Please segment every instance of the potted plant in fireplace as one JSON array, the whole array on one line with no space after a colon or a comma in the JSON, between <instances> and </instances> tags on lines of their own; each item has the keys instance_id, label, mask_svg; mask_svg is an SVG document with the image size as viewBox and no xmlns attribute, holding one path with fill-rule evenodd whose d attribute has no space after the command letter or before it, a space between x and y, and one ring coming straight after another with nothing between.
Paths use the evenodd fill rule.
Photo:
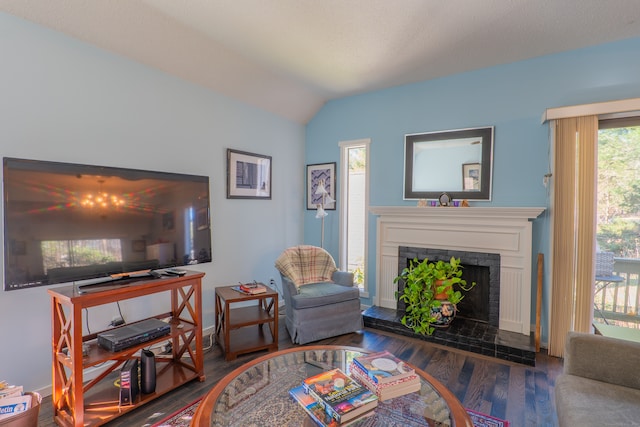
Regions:
<instances>
[{"instance_id":1,"label":"potted plant in fireplace","mask_svg":"<svg viewBox=\"0 0 640 427\"><path fill-rule=\"evenodd\" d=\"M401 290L396 291L396 298L405 303L405 312L400 322L418 334L431 335L434 330L434 326L445 327L449 325L455 316L456 306L464 297L464 292L468 292L475 286L475 282L468 284L462 277L462 266L459 258L452 257L449 261L441 261L431 262L427 259L420 262L417 258L410 261L408 266L394 279L394 283L402 282L404 286Z\"/></svg>"}]
</instances>

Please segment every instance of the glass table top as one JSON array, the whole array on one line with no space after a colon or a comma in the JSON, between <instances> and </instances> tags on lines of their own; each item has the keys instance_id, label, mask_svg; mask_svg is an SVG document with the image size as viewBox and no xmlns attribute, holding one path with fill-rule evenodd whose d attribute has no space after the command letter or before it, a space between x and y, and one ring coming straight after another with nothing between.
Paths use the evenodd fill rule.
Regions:
<instances>
[{"instance_id":1,"label":"glass table top","mask_svg":"<svg viewBox=\"0 0 640 427\"><path fill-rule=\"evenodd\" d=\"M297 402L289 394L289 390L302 384L303 379L334 368L339 368L348 373L351 359L366 352L362 349L334 346L306 346L271 353L248 362L226 376L202 399L192 422L192 426L312 426L316 425ZM449 390L425 372L416 369L421 379L421 391L379 402L374 412L365 416L348 425L357 427L390 426L473 426L463 406Z\"/></svg>"}]
</instances>

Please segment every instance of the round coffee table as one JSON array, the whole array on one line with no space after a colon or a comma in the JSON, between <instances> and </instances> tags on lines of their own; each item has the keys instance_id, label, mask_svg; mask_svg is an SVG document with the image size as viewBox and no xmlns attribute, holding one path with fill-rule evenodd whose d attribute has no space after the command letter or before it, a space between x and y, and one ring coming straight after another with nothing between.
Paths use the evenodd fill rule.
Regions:
<instances>
[{"instance_id":1,"label":"round coffee table","mask_svg":"<svg viewBox=\"0 0 640 427\"><path fill-rule=\"evenodd\" d=\"M199 427L220 426L288 426L315 425L302 407L289 396L289 389L300 385L305 378L333 368L340 368L347 372L352 358L367 352L362 349L340 346L304 346L274 352L255 359L232 371L216 384L203 399L198 407L190 425ZM361 427L368 426L399 426L403 427L418 426L474 426L462 404L445 386L423 371L416 369L421 379L421 391L378 403L373 415L362 418L351 425Z\"/></svg>"}]
</instances>

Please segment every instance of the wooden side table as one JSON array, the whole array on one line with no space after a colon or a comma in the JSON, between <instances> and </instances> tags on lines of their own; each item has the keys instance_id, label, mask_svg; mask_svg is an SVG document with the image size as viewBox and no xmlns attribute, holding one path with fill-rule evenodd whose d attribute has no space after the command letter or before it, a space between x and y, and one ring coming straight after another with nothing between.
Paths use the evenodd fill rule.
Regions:
<instances>
[{"instance_id":1,"label":"wooden side table","mask_svg":"<svg viewBox=\"0 0 640 427\"><path fill-rule=\"evenodd\" d=\"M276 351L278 347L278 293L267 286L267 293L248 295L236 290L232 286L216 287L215 294L216 326L216 333L217 341L221 346L225 353L226 360L233 360L240 354L266 349L270 351ZM257 305L249 304L241 304L251 301L256 301Z\"/></svg>"}]
</instances>

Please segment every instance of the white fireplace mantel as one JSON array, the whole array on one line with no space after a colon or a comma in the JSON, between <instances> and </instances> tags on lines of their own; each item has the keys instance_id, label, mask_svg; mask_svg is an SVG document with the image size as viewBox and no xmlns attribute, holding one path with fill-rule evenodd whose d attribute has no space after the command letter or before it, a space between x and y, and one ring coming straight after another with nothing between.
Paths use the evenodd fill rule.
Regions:
<instances>
[{"instance_id":1,"label":"white fireplace mantel","mask_svg":"<svg viewBox=\"0 0 640 427\"><path fill-rule=\"evenodd\" d=\"M398 246L405 246L499 254L501 259L500 276L500 305L499 328L528 335L531 329L530 320L531 311L532 233L531 220L537 218L545 209L540 207L418 207L377 206L368 208L371 213L378 216L377 233L376 295L374 304L382 307L396 308L394 279L398 274Z\"/></svg>"}]
</instances>

